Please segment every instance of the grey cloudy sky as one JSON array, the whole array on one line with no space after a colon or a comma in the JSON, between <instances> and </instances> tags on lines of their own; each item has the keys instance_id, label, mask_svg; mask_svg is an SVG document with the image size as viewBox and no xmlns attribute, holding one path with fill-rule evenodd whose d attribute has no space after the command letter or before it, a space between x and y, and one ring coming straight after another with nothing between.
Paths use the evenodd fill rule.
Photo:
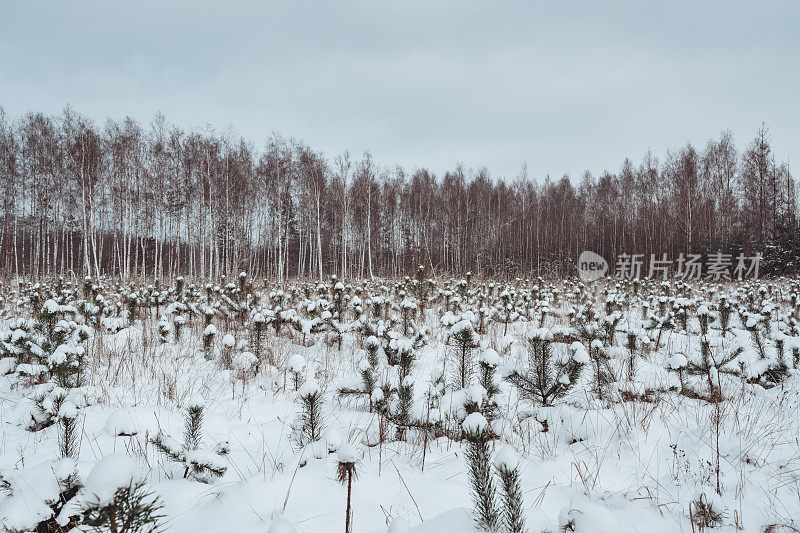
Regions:
<instances>
[{"instance_id":1,"label":"grey cloudy sky","mask_svg":"<svg viewBox=\"0 0 800 533\"><path fill-rule=\"evenodd\" d=\"M772 133L777 158L800 162L800 2L655 2L645 1L543 2L433 1L355 2L291 1L277 2L4 0L0 5L0 104L12 117L34 109L56 114L67 103L95 120L130 115L146 125L159 110L173 123L188 130L208 123L220 131L232 127L259 147L272 130L301 139L330 156L346 148L357 155L367 149L383 165L426 166L440 172L461 162L468 167L487 167L493 175L514 176L525 161L532 176L617 170L626 155L638 161L649 147L657 154L690 141L700 146L724 129L733 129L738 145L746 144L764 120Z\"/></svg>"}]
</instances>

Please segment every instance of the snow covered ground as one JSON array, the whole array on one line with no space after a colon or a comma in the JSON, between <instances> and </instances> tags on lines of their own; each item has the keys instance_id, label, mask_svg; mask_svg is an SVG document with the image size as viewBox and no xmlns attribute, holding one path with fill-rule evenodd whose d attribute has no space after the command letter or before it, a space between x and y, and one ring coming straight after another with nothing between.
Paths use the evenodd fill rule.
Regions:
<instances>
[{"instance_id":1,"label":"snow covered ground","mask_svg":"<svg viewBox=\"0 0 800 533\"><path fill-rule=\"evenodd\" d=\"M8 531L27 531L46 521L86 530L63 507L79 509L85 499L113 500L116 489L138 480L161 501L161 526L177 533L204 531L344 532L347 489L336 477L343 444L353 444L357 475L352 483L352 532L460 533L477 531L461 422L476 408L491 419L493 453L508 444L518 455L527 532L623 532L732 531L797 531L800 526L800 378L797 373L799 286L789 281L736 284L632 284L523 281L508 283L406 281L299 283L257 289L246 283L210 288L24 285L4 292L0 375L0 525ZM565 390L546 406L521 393L512 376L526 375L532 343L543 338L552 351L554 379ZM322 422L317 440L303 438L299 424L304 386L315 381L320 388ZM60 373L56 365L78 359L79 383L60 383L57 413L47 403ZM198 446L185 448L185 413L195 404L203 410ZM412 393L407 430L397 431L403 383ZM77 420L78 448L64 454L64 420ZM480 360L495 368L496 394L479 385ZM80 492L63 502L64 478L79 479ZM704 523L696 516L700 505L711 506L719 519ZM192 473L191 461L218 467L224 474ZM183 461L173 460L152 441L160 435ZM464 352L455 338L466 327L475 336ZM414 358L404 382L399 359L406 349ZM377 364L370 366L366 347L377 340ZM365 390L363 374L374 369L374 390ZM464 353L471 363L465 377L458 370ZM578 368L577 376L559 372L569 363ZM722 309L730 306L729 323L723 328Z\"/></svg>"}]
</instances>

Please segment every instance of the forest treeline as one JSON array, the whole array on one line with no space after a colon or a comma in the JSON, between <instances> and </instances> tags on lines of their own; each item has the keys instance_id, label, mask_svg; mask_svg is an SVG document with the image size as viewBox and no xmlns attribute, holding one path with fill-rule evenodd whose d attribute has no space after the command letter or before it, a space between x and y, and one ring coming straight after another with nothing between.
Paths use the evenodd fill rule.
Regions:
<instances>
[{"instance_id":1,"label":"forest treeline","mask_svg":"<svg viewBox=\"0 0 800 533\"><path fill-rule=\"evenodd\" d=\"M37 112L11 118L0 110L0 268L5 276L17 274L36 279L46 276L190 277L218 277L244 270L258 277L329 276L359 277L411 275L420 263L431 271L458 274L468 271L487 276L573 275L575 260L582 250L593 250L610 259L618 253L763 252L765 272L794 271L798 245L796 188L788 163L779 162L773 153L766 125L740 150L727 130L701 148L689 144L657 156L648 152L640 162L624 159L616 172L557 178L530 176L524 166L517 176L495 177L485 169L471 170L458 166L440 176L422 167L412 170L378 165L368 153L355 158L346 152L329 157L302 142L273 134L260 146L234 133L203 129L184 132L159 115L146 126L130 118L97 124L68 107L56 117Z\"/></svg>"}]
</instances>

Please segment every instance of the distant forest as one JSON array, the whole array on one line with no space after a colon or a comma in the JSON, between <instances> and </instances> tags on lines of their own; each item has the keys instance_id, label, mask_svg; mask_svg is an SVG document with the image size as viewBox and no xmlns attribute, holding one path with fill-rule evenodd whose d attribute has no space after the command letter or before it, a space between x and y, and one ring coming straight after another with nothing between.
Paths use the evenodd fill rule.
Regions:
<instances>
[{"instance_id":1,"label":"distant forest","mask_svg":"<svg viewBox=\"0 0 800 533\"><path fill-rule=\"evenodd\" d=\"M421 263L430 273L519 277L574 274L577 255L589 249L611 259L619 253L666 254L724 252L764 253L762 272L793 273L799 252L796 188L788 163L776 161L766 125L739 149L727 130L701 148L688 144L657 156L649 152L638 162L624 158L616 172L555 177L530 175L524 166L516 176L491 176L487 170L456 167L440 176L422 167L413 170L379 165L370 155L323 154L302 142L274 134L260 146L231 132L222 133L207 129L184 131L158 116L146 126L130 118L97 124L67 107L58 117L35 112L11 118L0 109L0 272L29 277L105 275L124 279L162 277L216 278L246 271L254 276L271 278L339 276L344 278L411 275Z\"/></svg>"}]
</instances>

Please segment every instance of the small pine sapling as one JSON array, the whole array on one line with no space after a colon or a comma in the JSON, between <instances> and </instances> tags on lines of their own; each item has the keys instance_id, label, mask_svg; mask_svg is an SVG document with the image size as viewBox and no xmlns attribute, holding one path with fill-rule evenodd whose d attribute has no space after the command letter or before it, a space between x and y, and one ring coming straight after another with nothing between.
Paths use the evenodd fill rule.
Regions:
<instances>
[{"instance_id":1,"label":"small pine sapling","mask_svg":"<svg viewBox=\"0 0 800 533\"><path fill-rule=\"evenodd\" d=\"M480 335L486 333L486 321L488 316L490 316L490 309L485 302L485 298L483 294L480 294L477 315L478 327L477 331Z\"/></svg>"},{"instance_id":2,"label":"small pine sapling","mask_svg":"<svg viewBox=\"0 0 800 533\"><path fill-rule=\"evenodd\" d=\"M498 405L497 401L500 390L495 378L496 370L500 363L500 356L493 348L488 348L480 352L477 359L479 374L479 383L486 392L486 400L484 408L484 414L488 420L492 420L496 417L498 409Z\"/></svg>"},{"instance_id":3,"label":"small pine sapling","mask_svg":"<svg viewBox=\"0 0 800 533\"><path fill-rule=\"evenodd\" d=\"M132 291L128 296L127 300L128 306L128 321L129 325L133 325L137 317L138 308L140 304L140 300L138 294Z\"/></svg>"},{"instance_id":4,"label":"small pine sapling","mask_svg":"<svg viewBox=\"0 0 800 533\"><path fill-rule=\"evenodd\" d=\"M181 303L184 299L185 279L181 276L176 278L175 296L175 300Z\"/></svg>"},{"instance_id":5,"label":"small pine sapling","mask_svg":"<svg viewBox=\"0 0 800 533\"><path fill-rule=\"evenodd\" d=\"M546 318L549 312L549 308L547 305L543 305L540 310L539 315L539 326L537 326L541 328L545 327Z\"/></svg>"},{"instance_id":6,"label":"small pine sapling","mask_svg":"<svg viewBox=\"0 0 800 533\"><path fill-rule=\"evenodd\" d=\"M292 381L295 391L299 391L301 385L303 381L303 375L306 365L306 360L301 354L293 354L290 359L288 365L288 369L292 377Z\"/></svg>"},{"instance_id":7,"label":"small pine sapling","mask_svg":"<svg viewBox=\"0 0 800 533\"><path fill-rule=\"evenodd\" d=\"M771 336L774 343L777 354L777 361L771 364L765 375L766 378L773 383L778 383L783 381L789 375L790 369L789 365L786 360L786 347L787 337L782 331L777 331Z\"/></svg>"},{"instance_id":8,"label":"small pine sapling","mask_svg":"<svg viewBox=\"0 0 800 533\"><path fill-rule=\"evenodd\" d=\"M645 329L650 330L656 330L658 331L654 348L654 351L658 351L661 341L662 336L664 332L675 328L674 315L668 311L659 315L651 314Z\"/></svg>"},{"instance_id":9,"label":"small pine sapling","mask_svg":"<svg viewBox=\"0 0 800 533\"><path fill-rule=\"evenodd\" d=\"M628 350L627 373L627 377L630 382L635 381L637 367L638 349L642 346L646 346L651 341L647 335L641 334L633 330L629 330L626 334L626 347Z\"/></svg>"},{"instance_id":10,"label":"small pine sapling","mask_svg":"<svg viewBox=\"0 0 800 533\"><path fill-rule=\"evenodd\" d=\"M545 406L551 406L554 401L564 396L576 382L580 375L583 364L573 356L566 359L560 360L553 356L552 349L553 337L551 332L545 329L533 329L527 334L528 348L528 367L524 369L514 369L506 379L518 388L522 397Z\"/></svg>"},{"instance_id":11,"label":"small pine sapling","mask_svg":"<svg viewBox=\"0 0 800 533\"><path fill-rule=\"evenodd\" d=\"M454 381L457 388L465 388L470 384L472 375L472 352L474 348L478 346L477 337L470 321L466 319L462 319L451 327L449 332L450 336L454 343L455 373Z\"/></svg>"},{"instance_id":12,"label":"small pine sapling","mask_svg":"<svg viewBox=\"0 0 800 533\"><path fill-rule=\"evenodd\" d=\"M504 290L499 295L500 299L499 306L494 315L495 320L503 324L503 336L507 334L508 325L518 320L520 315L516 311L512 301L512 295L508 290Z\"/></svg>"},{"instance_id":13,"label":"small pine sapling","mask_svg":"<svg viewBox=\"0 0 800 533\"><path fill-rule=\"evenodd\" d=\"M217 331L216 327L212 324L208 324L205 328L202 335L203 351L204 358L207 360L212 360L214 353L214 339L216 335Z\"/></svg>"},{"instance_id":14,"label":"small pine sapling","mask_svg":"<svg viewBox=\"0 0 800 533\"><path fill-rule=\"evenodd\" d=\"M261 352L265 334L266 324L266 317L261 313L255 313L252 320L253 324L252 335L252 348L253 352L257 357L261 358Z\"/></svg>"},{"instance_id":15,"label":"small pine sapling","mask_svg":"<svg viewBox=\"0 0 800 533\"><path fill-rule=\"evenodd\" d=\"M688 360L683 353L677 353L665 361L665 365L668 371L674 372L678 374L680 386L680 392L682 395L686 395L687 391L685 383L685 376L688 364Z\"/></svg>"},{"instance_id":16,"label":"small pine sapling","mask_svg":"<svg viewBox=\"0 0 800 533\"><path fill-rule=\"evenodd\" d=\"M398 385L397 388L397 409L392 420L398 425L398 437L403 438L406 427L411 426L411 413L413 401L413 382L411 376L412 367L416 359L416 354L413 345L405 339L402 339L407 342L401 342L397 348Z\"/></svg>"},{"instance_id":17,"label":"small pine sapling","mask_svg":"<svg viewBox=\"0 0 800 533\"><path fill-rule=\"evenodd\" d=\"M229 450L227 443L218 443L213 450L202 449L202 424L204 416L204 403L198 399L190 399L187 406L184 422L184 440L182 444L172 437L167 435L160 431L151 439L151 443L171 460L184 465L184 478L191 477L204 483L209 483L225 474L227 466L222 463L222 459L228 454Z\"/></svg>"},{"instance_id":18,"label":"small pine sapling","mask_svg":"<svg viewBox=\"0 0 800 533\"><path fill-rule=\"evenodd\" d=\"M604 337L608 346L614 346L617 327L622 317L620 311L614 311L601 319L601 326L604 332Z\"/></svg>"},{"instance_id":19,"label":"small pine sapling","mask_svg":"<svg viewBox=\"0 0 800 533\"><path fill-rule=\"evenodd\" d=\"M323 394L317 381L313 379L308 379L303 383L298 392L298 398L300 405L300 412L294 427L294 438L298 446L302 447L310 443L318 441L321 437L323 429Z\"/></svg>"},{"instance_id":20,"label":"small pine sapling","mask_svg":"<svg viewBox=\"0 0 800 533\"><path fill-rule=\"evenodd\" d=\"M709 339L703 338L700 343L700 355L699 359L689 358L686 368L687 373L694 375L700 375L705 377L709 387L709 400L718 402L721 398L721 391L718 385L719 373L735 374L742 372L730 369L729 364L737 360L739 356L743 351L743 347L739 346L726 353L724 352L715 357L712 351Z\"/></svg>"},{"instance_id":21,"label":"small pine sapling","mask_svg":"<svg viewBox=\"0 0 800 533\"><path fill-rule=\"evenodd\" d=\"M199 447L202 437L202 422L204 414L204 407L201 401L195 401L192 399L187 406L187 410L185 418L184 439L184 444L187 449L195 450Z\"/></svg>"},{"instance_id":22,"label":"small pine sapling","mask_svg":"<svg viewBox=\"0 0 800 533\"><path fill-rule=\"evenodd\" d=\"M186 317L183 315L175 315L173 319L173 326L175 342L177 343L180 341L183 329L186 323Z\"/></svg>"},{"instance_id":23,"label":"small pine sapling","mask_svg":"<svg viewBox=\"0 0 800 533\"><path fill-rule=\"evenodd\" d=\"M676 299L673 304L674 314L677 321L678 326L680 330L687 331L688 327L688 323L689 311L686 303L681 300L683 299Z\"/></svg>"},{"instance_id":24,"label":"small pine sapling","mask_svg":"<svg viewBox=\"0 0 800 533\"><path fill-rule=\"evenodd\" d=\"M93 467L86 480L86 485L71 499L66 503L57 517L56 522L62 529L74 523L76 516L81 526L87 526L96 532L121 533L154 533L161 530L161 523L164 517L160 512L164 506L161 499L147 487L137 465L126 455L111 455L103 458Z\"/></svg>"},{"instance_id":25,"label":"small pine sapling","mask_svg":"<svg viewBox=\"0 0 800 533\"><path fill-rule=\"evenodd\" d=\"M760 331L760 326L762 323L762 317L759 315L752 314L746 317L745 325L746 329L750 332L761 359L766 359L766 353L764 343Z\"/></svg>"},{"instance_id":26,"label":"small pine sapling","mask_svg":"<svg viewBox=\"0 0 800 533\"><path fill-rule=\"evenodd\" d=\"M78 459L80 448L78 414L78 410L73 402L60 396L60 403L57 416L59 429L58 436L58 445L61 458L67 458Z\"/></svg>"},{"instance_id":27,"label":"small pine sapling","mask_svg":"<svg viewBox=\"0 0 800 533\"><path fill-rule=\"evenodd\" d=\"M164 344L169 342L170 332L170 326L165 317L161 317L163 318L158 322L157 327L157 332L159 339L160 343Z\"/></svg>"},{"instance_id":28,"label":"small pine sapling","mask_svg":"<svg viewBox=\"0 0 800 533\"><path fill-rule=\"evenodd\" d=\"M480 412L474 412L466 417L462 425L462 429L467 445L466 455L468 462L470 484L474 508L473 512L475 521L479 529L489 532L496 532L500 522L500 517L496 507L496 491L492 475L490 451L491 433L488 422Z\"/></svg>"},{"instance_id":29,"label":"small pine sapling","mask_svg":"<svg viewBox=\"0 0 800 533\"><path fill-rule=\"evenodd\" d=\"M203 310L204 318L204 329L211 325L215 314L216 313L213 307L207 306ZM210 297L210 291L209 293L209 299Z\"/></svg>"},{"instance_id":30,"label":"small pine sapling","mask_svg":"<svg viewBox=\"0 0 800 533\"><path fill-rule=\"evenodd\" d=\"M352 508L351 504L352 484L357 477L358 473L356 467L358 459L358 454L354 447L348 443L344 443L337 451L337 478L340 483L347 488L347 494L345 518L345 533L351 533L352 529Z\"/></svg>"},{"instance_id":31,"label":"small pine sapling","mask_svg":"<svg viewBox=\"0 0 800 533\"><path fill-rule=\"evenodd\" d=\"M730 320L734 310L734 308L730 301L723 295L720 299L718 306L718 318L721 331L723 337L726 335L730 327Z\"/></svg>"},{"instance_id":32,"label":"small pine sapling","mask_svg":"<svg viewBox=\"0 0 800 533\"><path fill-rule=\"evenodd\" d=\"M161 520L166 517L160 513L163 506L159 497L147 487L143 481L137 481L125 487L120 487L115 491L113 499L105 504L99 500L87 503L82 518L82 524L89 526L96 532L123 533L155 533L161 530Z\"/></svg>"},{"instance_id":33,"label":"small pine sapling","mask_svg":"<svg viewBox=\"0 0 800 533\"><path fill-rule=\"evenodd\" d=\"M506 445L495 454L494 465L500 481L502 507L500 513L505 533L524 533L525 529L523 495L520 478L519 465L519 457L514 449Z\"/></svg>"},{"instance_id":34,"label":"small pine sapling","mask_svg":"<svg viewBox=\"0 0 800 533\"><path fill-rule=\"evenodd\" d=\"M411 298L405 298L400 302L400 307L402 319L402 323L403 335L409 335L412 329L412 322L418 308L418 304Z\"/></svg>"},{"instance_id":35,"label":"small pine sapling","mask_svg":"<svg viewBox=\"0 0 800 533\"><path fill-rule=\"evenodd\" d=\"M712 320L709 309L706 305L700 305L697 310L697 316L700 328L700 334L704 337L708 335L709 327Z\"/></svg>"},{"instance_id":36,"label":"small pine sapling","mask_svg":"<svg viewBox=\"0 0 800 533\"><path fill-rule=\"evenodd\" d=\"M223 368L231 368L233 357L233 352L235 348L236 344L236 339L232 334L228 333L222 337L222 348L220 356L220 363Z\"/></svg>"}]
</instances>

